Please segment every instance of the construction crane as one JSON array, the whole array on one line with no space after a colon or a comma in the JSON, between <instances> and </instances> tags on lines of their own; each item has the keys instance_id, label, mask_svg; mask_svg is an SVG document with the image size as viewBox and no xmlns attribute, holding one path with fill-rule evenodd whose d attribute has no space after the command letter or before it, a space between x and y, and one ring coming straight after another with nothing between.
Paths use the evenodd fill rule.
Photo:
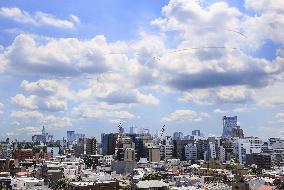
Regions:
<instances>
[{"instance_id":1,"label":"construction crane","mask_svg":"<svg viewBox=\"0 0 284 190\"><path fill-rule=\"evenodd\" d=\"M165 130L165 125L163 125L162 129L161 127L160 136L160 145L164 144L163 143Z\"/></svg>"},{"instance_id":2,"label":"construction crane","mask_svg":"<svg viewBox=\"0 0 284 190\"><path fill-rule=\"evenodd\" d=\"M123 129L121 121L117 127L117 136L116 141L115 154L115 158L118 159L119 150L121 141L122 131Z\"/></svg>"}]
</instances>

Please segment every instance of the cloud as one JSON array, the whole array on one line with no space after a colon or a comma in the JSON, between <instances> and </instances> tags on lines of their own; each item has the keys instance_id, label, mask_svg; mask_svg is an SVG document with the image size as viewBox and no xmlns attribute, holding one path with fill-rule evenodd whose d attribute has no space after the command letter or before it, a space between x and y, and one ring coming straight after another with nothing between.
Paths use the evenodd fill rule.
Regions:
<instances>
[{"instance_id":1,"label":"cloud","mask_svg":"<svg viewBox=\"0 0 284 190\"><path fill-rule=\"evenodd\" d=\"M36 95L31 95L27 97L22 94L17 94L16 96L12 97L11 98L12 103L17 106L21 108L33 110L38 110L53 111L51 112L58 111L63 111L67 109L67 102L63 100L61 100L56 97L50 96L52 97L40 97Z\"/></svg>"},{"instance_id":2,"label":"cloud","mask_svg":"<svg viewBox=\"0 0 284 190\"><path fill-rule=\"evenodd\" d=\"M245 7L251 11L255 12L254 16L246 16L246 17L243 23L243 27L245 28L245 31L248 35L248 40L251 45L256 48L259 48L269 40L278 44L282 44L283 46L284 40L284 33L282 29L284 25L283 12L284 10L283 1L279 0L272 1L264 0L257 1L249 0L245 0Z\"/></svg>"},{"instance_id":3,"label":"cloud","mask_svg":"<svg viewBox=\"0 0 284 190\"><path fill-rule=\"evenodd\" d=\"M34 121L35 121L40 125L42 124L47 126L49 128L58 128L72 126L72 122L70 118L65 116L61 117L57 117L53 115L47 115L42 113L38 111L24 110L20 110L22 111L14 111L11 113L11 117L19 122L23 122L24 121L28 123Z\"/></svg>"},{"instance_id":4,"label":"cloud","mask_svg":"<svg viewBox=\"0 0 284 190\"><path fill-rule=\"evenodd\" d=\"M227 112L228 111L224 110L218 108L216 109L212 112L217 113L223 114Z\"/></svg>"},{"instance_id":5,"label":"cloud","mask_svg":"<svg viewBox=\"0 0 284 190\"><path fill-rule=\"evenodd\" d=\"M49 80L41 79L35 82L30 82L26 80L23 80L20 86L26 91L30 93L35 94L41 96L55 96L68 98L73 96L72 92L69 90L68 85L66 82L57 80Z\"/></svg>"},{"instance_id":6,"label":"cloud","mask_svg":"<svg viewBox=\"0 0 284 190\"><path fill-rule=\"evenodd\" d=\"M217 87L234 86L246 86L252 88L262 88L269 85L274 82L279 73L283 73L283 60L279 55L272 61L258 58L251 56L245 49L249 47L256 40L254 34L262 33L263 29L259 28L255 31L250 31L252 27L248 26L247 22L252 19L251 23L254 23L253 18L240 12L236 7L230 7L226 2L216 2L206 6L198 1L172 0L162 10L162 17L152 21L152 24L158 26L166 35L168 31L175 31L175 34L179 40L176 44L177 50L167 51L160 57L159 68L162 72L164 76L160 76L165 84L176 90L185 91L196 89L205 89ZM264 35L264 41L270 38L268 33ZM242 32L250 36L248 40L242 33ZM276 20L282 22L284 19L277 17ZM272 32L280 31L283 31L278 29ZM262 27L267 25L262 23ZM274 20L271 16L270 21ZM251 42L250 38L254 38Z\"/></svg>"},{"instance_id":7,"label":"cloud","mask_svg":"<svg viewBox=\"0 0 284 190\"><path fill-rule=\"evenodd\" d=\"M245 107L240 107L233 109L233 112L240 113L248 112L251 111L251 108Z\"/></svg>"},{"instance_id":8,"label":"cloud","mask_svg":"<svg viewBox=\"0 0 284 190\"><path fill-rule=\"evenodd\" d=\"M270 85L262 89L257 89L259 90L255 93L253 97L255 101L257 106L266 107L276 107L283 106L284 104L284 98L283 100L284 93L283 84L284 86L284 81L282 80L276 82L272 85Z\"/></svg>"},{"instance_id":9,"label":"cloud","mask_svg":"<svg viewBox=\"0 0 284 190\"><path fill-rule=\"evenodd\" d=\"M283 61L278 61L278 57L272 63L266 60L254 58L241 53L237 55L227 54L223 59L214 59L204 62L197 59L189 53L184 54L178 54L167 56L161 58L161 68L165 70L165 78L164 80L167 85L177 90L184 91L195 89L205 89L217 87L234 86L239 86L243 85L253 88L258 88L267 86L272 82L278 74L283 72Z\"/></svg>"},{"instance_id":10,"label":"cloud","mask_svg":"<svg viewBox=\"0 0 284 190\"><path fill-rule=\"evenodd\" d=\"M20 9L15 7L13 8L2 7L1 9L0 7L0 16L8 18L13 20L19 23L28 24L38 26L45 25L59 28L70 29L74 28L74 27L75 22L76 24L80 23L80 22L79 18L74 15L70 15L71 19L72 20L67 20L56 18L54 15L45 13L40 11L33 14L28 13L30 12L23 11Z\"/></svg>"},{"instance_id":11,"label":"cloud","mask_svg":"<svg viewBox=\"0 0 284 190\"><path fill-rule=\"evenodd\" d=\"M282 112L278 113L277 113L275 117L276 117L277 120L278 118L278 122L284 123L284 113L280 113Z\"/></svg>"},{"instance_id":12,"label":"cloud","mask_svg":"<svg viewBox=\"0 0 284 190\"><path fill-rule=\"evenodd\" d=\"M139 103L150 104L158 104L159 102L159 100L154 97L154 96L150 94L146 95L141 93L137 90L128 90L127 92L124 90L118 90L120 91L116 91L112 92L105 97L100 99L110 104L135 104Z\"/></svg>"},{"instance_id":13,"label":"cloud","mask_svg":"<svg viewBox=\"0 0 284 190\"><path fill-rule=\"evenodd\" d=\"M183 93L183 96L178 100L182 101L193 102L199 105L207 105L225 103L235 103L233 104L240 103L244 103L248 102L253 101L253 97L254 93L252 90L250 90L243 86L236 86L232 87L224 87L216 88L202 89L198 89Z\"/></svg>"},{"instance_id":14,"label":"cloud","mask_svg":"<svg viewBox=\"0 0 284 190\"><path fill-rule=\"evenodd\" d=\"M4 104L0 102L0 114L3 114Z\"/></svg>"},{"instance_id":15,"label":"cloud","mask_svg":"<svg viewBox=\"0 0 284 190\"><path fill-rule=\"evenodd\" d=\"M13 131L7 132L6 135L10 137L24 135L24 134L31 135L40 134L41 130L41 128L39 127L35 127L30 126L26 127L17 128Z\"/></svg>"},{"instance_id":16,"label":"cloud","mask_svg":"<svg viewBox=\"0 0 284 190\"><path fill-rule=\"evenodd\" d=\"M152 24L160 27L164 31L179 31L178 35L183 39L190 40L192 46L198 46L207 42L219 42L220 44L226 41L230 41L229 38L234 39L236 38L236 35L223 29L228 28L239 28L240 18L242 14L237 8L231 7L225 2L217 2L205 7L203 7L199 1L175 0L171 0L162 10L163 17L153 20ZM216 36L216 33L221 34ZM208 44L213 44L211 43L206 43Z\"/></svg>"},{"instance_id":17,"label":"cloud","mask_svg":"<svg viewBox=\"0 0 284 190\"><path fill-rule=\"evenodd\" d=\"M24 120L31 119L42 120L43 118L43 114L37 111L14 111L11 113L11 117L13 118L24 119Z\"/></svg>"},{"instance_id":18,"label":"cloud","mask_svg":"<svg viewBox=\"0 0 284 190\"><path fill-rule=\"evenodd\" d=\"M77 76L86 73L92 74L101 73L111 70L108 60L107 54L110 50L107 46L106 39L102 36L98 36L86 42L73 38L51 39L41 39L42 41L46 41L46 43L40 44L39 43L41 37L23 34L17 36L11 46L7 47L1 55L8 71L13 73L34 75L53 76ZM117 58L124 55L117 55L116 58Z\"/></svg>"},{"instance_id":19,"label":"cloud","mask_svg":"<svg viewBox=\"0 0 284 190\"><path fill-rule=\"evenodd\" d=\"M70 17L75 23L80 24L81 23L80 19L76 16L72 14L71 13Z\"/></svg>"},{"instance_id":20,"label":"cloud","mask_svg":"<svg viewBox=\"0 0 284 190\"><path fill-rule=\"evenodd\" d=\"M133 119L137 117L127 111L120 110L121 107L119 106L109 105L104 103L94 104L93 105L89 104L82 103L77 107L73 108L73 115L80 118L97 118L113 120L118 120Z\"/></svg>"},{"instance_id":21,"label":"cloud","mask_svg":"<svg viewBox=\"0 0 284 190\"><path fill-rule=\"evenodd\" d=\"M162 118L162 121L165 122L172 122L177 121L181 122L192 121L200 121L204 119L209 117L208 113L202 112L199 113L195 111L191 110L176 110L175 112L171 113L167 116Z\"/></svg>"}]
</instances>

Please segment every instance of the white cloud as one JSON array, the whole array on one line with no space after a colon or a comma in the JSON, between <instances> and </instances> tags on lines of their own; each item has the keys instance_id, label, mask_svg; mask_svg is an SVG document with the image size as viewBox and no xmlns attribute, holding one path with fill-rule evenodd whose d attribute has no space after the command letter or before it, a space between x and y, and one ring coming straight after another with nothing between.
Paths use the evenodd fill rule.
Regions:
<instances>
[{"instance_id":1,"label":"white cloud","mask_svg":"<svg viewBox=\"0 0 284 190\"><path fill-rule=\"evenodd\" d=\"M112 56L107 56L110 50L111 46L108 45L104 36L99 36L87 41L81 41L75 38L66 38L58 39L44 38L33 35L22 34L17 36L12 44L4 50L1 56L8 70L14 73L49 76L77 76L84 73L94 74L101 73L114 69L111 67L115 60L113 60ZM119 66L119 57L123 58L126 55L115 55L116 61L116 65ZM44 41L47 43L39 44L38 44L40 40ZM121 60L123 65L127 59Z\"/></svg>"},{"instance_id":2,"label":"white cloud","mask_svg":"<svg viewBox=\"0 0 284 190\"><path fill-rule=\"evenodd\" d=\"M37 12L33 14L31 14L27 12L15 7L13 8L2 7L1 9L0 7L0 16L8 18L13 20L19 23L35 25L46 25L59 28L71 29L74 28L74 23L80 23L80 22L79 18L74 15L70 15L71 19L72 20L66 20L57 18L53 15L42 12Z\"/></svg>"},{"instance_id":3,"label":"white cloud","mask_svg":"<svg viewBox=\"0 0 284 190\"><path fill-rule=\"evenodd\" d=\"M200 121L204 119L209 117L208 113L202 112L199 113L195 111L191 110L176 110L175 112L171 113L167 116L162 118L162 121L166 122L181 121L179 122L192 121Z\"/></svg>"},{"instance_id":4,"label":"white cloud","mask_svg":"<svg viewBox=\"0 0 284 190\"><path fill-rule=\"evenodd\" d=\"M37 111L14 111L11 113L11 117L14 118L28 120L26 119L31 119L42 120L43 118L43 114Z\"/></svg>"},{"instance_id":5,"label":"white cloud","mask_svg":"<svg viewBox=\"0 0 284 190\"><path fill-rule=\"evenodd\" d=\"M235 108L234 107L233 112L239 113L248 112L249 112L253 109L246 107L237 107L239 108Z\"/></svg>"},{"instance_id":6,"label":"white cloud","mask_svg":"<svg viewBox=\"0 0 284 190\"><path fill-rule=\"evenodd\" d=\"M228 111L224 110L218 108L216 109L212 112L217 113L223 114L227 112Z\"/></svg>"},{"instance_id":7,"label":"white cloud","mask_svg":"<svg viewBox=\"0 0 284 190\"><path fill-rule=\"evenodd\" d=\"M104 104L105 103L97 104L92 104L94 105L88 104L87 105L83 103L77 107L76 106L73 110L73 115L82 118L99 118L103 119L116 120L120 119L121 120L130 119L134 119L136 116L128 112L129 111L119 110L120 106Z\"/></svg>"},{"instance_id":8,"label":"white cloud","mask_svg":"<svg viewBox=\"0 0 284 190\"><path fill-rule=\"evenodd\" d=\"M17 128L13 131L7 132L6 135L10 137L15 136L23 135L25 134L29 135L40 134L41 130L41 128L39 127L35 127L30 126L26 127Z\"/></svg>"},{"instance_id":9,"label":"white cloud","mask_svg":"<svg viewBox=\"0 0 284 190\"><path fill-rule=\"evenodd\" d=\"M151 94L143 94L137 90L130 90L125 91L125 89L121 90L114 91L108 94L106 97L100 99L110 104L135 104L139 103L144 104L158 104L159 102L160 101Z\"/></svg>"},{"instance_id":10,"label":"white cloud","mask_svg":"<svg viewBox=\"0 0 284 190\"><path fill-rule=\"evenodd\" d=\"M53 96L49 97L40 97L36 95L31 95L27 97L22 94L17 94L17 95L11 98L12 103L17 106L21 108L35 110L57 111L63 111L67 109L67 102L63 100L58 99L58 98Z\"/></svg>"},{"instance_id":11,"label":"white cloud","mask_svg":"<svg viewBox=\"0 0 284 190\"><path fill-rule=\"evenodd\" d=\"M252 10L256 11L255 16L246 16L246 17L243 23L243 27L248 35L249 44L250 43L256 48L258 48L269 40L270 40L278 44L281 43L283 46L284 40L284 33L282 29L284 26L284 17L283 13L284 9L284 4L282 0L276 0L272 1L266 0L261 0L257 1L251 0L245 0L245 7Z\"/></svg>"},{"instance_id":12,"label":"white cloud","mask_svg":"<svg viewBox=\"0 0 284 190\"><path fill-rule=\"evenodd\" d=\"M11 117L19 122L24 122L24 121L28 123L33 121L33 120L37 122L40 126L42 124L47 126L49 128L58 128L72 126L72 122L70 118L65 116L61 117L57 117L53 115L46 115L38 111L24 110L20 110L22 111L14 111L11 113Z\"/></svg>"},{"instance_id":13,"label":"white cloud","mask_svg":"<svg viewBox=\"0 0 284 190\"><path fill-rule=\"evenodd\" d=\"M70 16L73 21L78 24L82 23L81 22L80 19L76 16L72 14Z\"/></svg>"},{"instance_id":14,"label":"white cloud","mask_svg":"<svg viewBox=\"0 0 284 190\"><path fill-rule=\"evenodd\" d=\"M3 114L4 104L0 102L0 114Z\"/></svg>"},{"instance_id":15,"label":"white cloud","mask_svg":"<svg viewBox=\"0 0 284 190\"><path fill-rule=\"evenodd\" d=\"M257 105L263 107L274 107L283 106L284 104L284 98L283 100L284 93L283 84L284 86L284 81L282 80L280 81L278 81L273 84L261 89L258 89L253 97Z\"/></svg>"},{"instance_id":16,"label":"white cloud","mask_svg":"<svg viewBox=\"0 0 284 190\"><path fill-rule=\"evenodd\" d=\"M284 123L284 113L277 113L275 117L276 117L277 120L278 118L278 122Z\"/></svg>"},{"instance_id":17,"label":"white cloud","mask_svg":"<svg viewBox=\"0 0 284 190\"><path fill-rule=\"evenodd\" d=\"M41 96L55 96L60 97L71 98L72 97L74 92L72 92L70 91L66 82L57 80L47 80L41 79L35 82L30 82L26 80L23 80L21 84L21 86L25 91Z\"/></svg>"},{"instance_id":18,"label":"white cloud","mask_svg":"<svg viewBox=\"0 0 284 190\"><path fill-rule=\"evenodd\" d=\"M183 93L183 96L178 100L183 101L193 102L200 105L220 104L221 103L241 103L248 102L252 100L254 94L253 90L249 90L244 86L236 86L232 87L222 87L218 88L200 89L192 90L188 92Z\"/></svg>"}]
</instances>

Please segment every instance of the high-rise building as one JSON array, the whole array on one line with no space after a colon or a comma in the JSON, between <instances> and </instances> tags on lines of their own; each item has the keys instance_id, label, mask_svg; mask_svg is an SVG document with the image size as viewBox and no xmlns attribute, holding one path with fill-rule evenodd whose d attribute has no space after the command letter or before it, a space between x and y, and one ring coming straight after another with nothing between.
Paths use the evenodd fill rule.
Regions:
<instances>
[{"instance_id":1,"label":"high-rise building","mask_svg":"<svg viewBox=\"0 0 284 190\"><path fill-rule=\"evenodd\" d=\"M102 140L102 154L105 155L111 155L115 154L116 140L116 134L112 133L108 134L102 134L101 138Z\"/></svg>"},{"instance_id":2,"label":"high-rise building","mask_svg":"<svg viewBox=\"0 0 284 190\"><path fill-rule=\"evenodd\" d=\"M135 161L135 149L133 148L125 148L124 151L124 161Z\"/></svg>"},{"instance_id":3,"label":"high-rise building","mask_svg":"<svg viewBox=\"0 0 284 190\"><path fill-rule=\"evenodd\" d=\"M164 140L163 140L161 145L160 146L161 159L169 159L173 157L173 150L172 137L170 136L166 136Z\"/></svg>"},{"instance_id":4,"label":"high-rise building","mask_svg":"<svg viewBox=\"0 0 284 190\"><path fill-rule=\"evenodd\" d=\"M224 116L222 119L223 121L223 130L222 137L225 138L231 138L233 135L233 128L237 127L237 116L231 117Z\"/></svg>"},{"instance_id":5,"label":"high-rise building","mask_svg":"<svg viewBox=\"0 0 284 190\"><path fill-rule=\"evenodd\" d=\"M160 160L160 147L156 146L148 146L147 149L148 150L147 153L149 162L159 162Z\"/></svg>"},{"instance_id":6,"label":"high-rise building","mask_svg":"<svg viewBox=\"0 0 284 190\"><path fill-rule=\"evenodd\" d=\"M0 144L0 151L1 149L0 153L0 157L6 159L12 159L13 155L13 147L12 143L8 142L10 143L5 142L5 143Z\"/></svg>"},{"instance_id":7,"label":"high-rise building","mask_svg":"<svg viewBox=\"0 0 284 190\"><path fill-rule=\"evenodd\" d=\"M96 138L92 137L94 138L86 138L86 154L89 155L96 155L97 153L97 143Z\"/></svg>"},{"instance_id":8,"label":"high-rise building","mask_svg":"<svg viewBox=\"0 0 284 190\"><path fill-rule=\"evenodd\" d=\"M244 134L242 128L241 130L240 126L237 126L233 128L232 131L232 137L244 138Z\"/></svg>"},{"instance_id":9,"label":"high-rise building","mask_svg":"<svg viewBox=\"0 0 284 190\"><path fill-rule=\"evenodd\" d=\"M201 134L200 130L193 130L192 133L193 136L201 136Z\"/></svg>"},{"instance_id":10,"label":"high-rise building","mask_svg":"<svg viewBox=\"0 0 284 190\"><path fill-rule=\"evenodd\" d=\"M173 136L173 140L183 140L184 136L182 132L174 132Z\"/></svg>"},{"instance_id":11,"label":"high-rise building","mask_svg":"<svg viewBox=\"0 0 284 190\"><path fill-rule=\"evenodd\" d=\"M173 157L181 160L185 160L186 159L185 156L185 146L193 141L189 140L173 140Z\"/></svg>"},{"instance_id":12,"label":"high-rise building","mask_svg":"<svg viewBox=\"0 0 284 190\"><path fill-rule=\"evenodd\" d=\"M195 143L192 143L185 146L185 154L186 160L197 160L197 148Z\"/></svg>"},{"instance_id":13,"label":"high-rise building","mask_svg":"<svg viewBox=\"0 0 284 190\"><path fill-rule=\"evenodd\" d=\"M135 145L132 140L133 139L127 136L125 136L121 138L118 146L117 147L117 152L116 159L120 161L135 161Z\"/></svg>"},{"instance_id":14,"label":"high-rise building","mask_svg":"<svg viewBox=\"0 0 284 190\"><path fill-rule=\"evenodd\" d=\"M80 139L85 139L85 137L86 135L82 133L75 133L75 140L78 141Z\"/></svg>"},{"instance_id":15,"label":"high-rise building","mask_svg":"<svg viewBox=\"0 0 284 190\"><path fill-rule=\"evenodd\" d=\"M246 157L246 164L250 165L254 164L258 166L258 168L265 169L271 169L272 165L272 162L271 155L266 153L255 153L251 154L248 154Z\"/></svg>"},{"instance_id":16,"label":"high-rise building","mask_svg":"<svg viewBox=\"0 0 284 190\"><path fill-rule=\"evenodd\" d=\"M76 140L75 131L67 131L67 141L68 143L72 143Z\"/></svg>"},{"instance_id":17,"label":"high-rise building","mask_svg":"<svg viewBox=\"0 0 284 190\"><path fill-rule=\"evenodd\" d=\"M255 154L261 153L262 149L263 141L257 137L247 137L243 139L238 139L238 143L235 145L239 146L237 147L238 153L237 151L239 158L239 162L242 164L246 164L246 158L248 154L250 154L257 153Z\"/></svg>"},{"instance_id":18,"label":"high-rise building","mask_svg":"<svg viewBox=\"0 0 284 190\"><path fill-rule=\"evenodd\" d=\"M49 141L52 141L53 137L53 135L50 135L46 132L45 127L46 126L43 126L42 131L42 133L41 134L37 134L32 136L32 141L35 142L40 142L45 143Z\"/></svg>"},{"instance_id":19,"label":"high-rise building","mask_svg":"<svg viewBox=\"0 0 284 190\"><path fill-rule=\"evenodd\" d=\"M80 157L86 153L85 150L85 139L79 139L74 146L74 153L76 157Z\"/></svg>"}]
</instances>

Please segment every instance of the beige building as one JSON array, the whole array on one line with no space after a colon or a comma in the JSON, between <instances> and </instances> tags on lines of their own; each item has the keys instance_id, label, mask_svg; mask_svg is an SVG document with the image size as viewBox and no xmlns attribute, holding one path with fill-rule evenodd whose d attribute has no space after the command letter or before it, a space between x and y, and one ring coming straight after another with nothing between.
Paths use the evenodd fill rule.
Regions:
<instances>
[{"instance_id":1,"label":"beige building","mask_svg":"<svg viewBox=\"0 0 284 190\"><path fill-rule=\"evenodd\" d=\"M160 148L157 146L149 146L151 147L147 147L148 153L148 158L149 162L159 162L161 158L160 157Z\"/></svg>"}]
</instances>

